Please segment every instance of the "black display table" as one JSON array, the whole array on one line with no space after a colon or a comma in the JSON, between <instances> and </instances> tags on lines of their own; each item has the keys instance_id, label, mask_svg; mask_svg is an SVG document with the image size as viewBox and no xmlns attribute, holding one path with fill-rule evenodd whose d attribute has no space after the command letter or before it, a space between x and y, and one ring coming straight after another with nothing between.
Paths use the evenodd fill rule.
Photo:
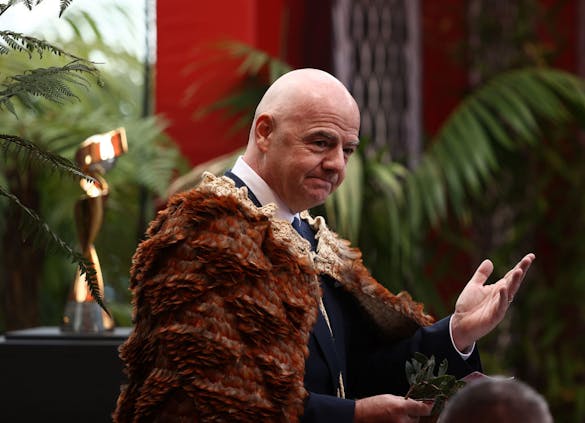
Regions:
<instances>
[{"instance_id":1,"label":"black display table","mask_svg":"<svg viewBox=\"0 0 585 423\"><path fill-rule=\"evenodd\" d=\"M62 333L58 327L40 327L25 330L6 332L0 339L0 421L7 422L111 422L111 417L120 389L120 385L124 383L123 366L118 356L118 347L129 335L131 328L123 327L102 335L85 335Z\"/></svg>"}]
</instances>

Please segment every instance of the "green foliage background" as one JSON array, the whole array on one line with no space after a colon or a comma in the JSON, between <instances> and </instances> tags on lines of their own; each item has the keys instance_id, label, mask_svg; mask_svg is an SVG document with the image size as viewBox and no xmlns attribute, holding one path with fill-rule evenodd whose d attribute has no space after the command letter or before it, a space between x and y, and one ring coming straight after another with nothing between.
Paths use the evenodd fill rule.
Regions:
<instances>
[{"instance_id":1,"label":"green foliage background","mask_svg":"<svg viewBox=\"0 0 585 423\"><path fill-rule=\"evenodd\" d=\"M130 325L130 300L128 290L128 274L132 255L155 211L155 201L163 196L174 174L186 171L187 164L174 143L164 134L165 122L144 109L144 59L106 42L92 17L84 12L75 14L66 12L59 24L69 28L74 37L61 38L57 36L51 43L78 57L93 59L99 74L99 86L95 80L71 86L73 95L52 103L33 97L25 104L14 101L15 116L9 112L0 113L0 125L6 133L15 134L34 143L38 147L72 160L76 149L82 141L91 135L123 126L126 130L129 150L105 176L111 190L107 199L103 225L96 241L96 247L103 271L107 306L113 313L118 325ZM49 168L31 164L25 154L8 150L2 159L6 161L0 169L0 182L6 182L4 171L13 166L17 167L20 173L33 175L40 198L38 213L61 238L73 246L77 245L73 212L75 202L83 193L76 180L63 177ZM49 250L44 255L42 262L31 265L43 267L40 297L40 323L59 326L68 292L75 273L75 265L57 252ZM68 58L48 52L30 55L26 52L12 51L0 57L0 74L5 75L21 74L27 70L62 65ZM119 13L118 19L124 20L125 10L115 9L112 13ZM0 235L7 225L20 224L16 222L1 222ZM7 205L4 200L0 205L0 214ZM23 237L28 230L24 224Z\"/></svg>"}]
</instances>

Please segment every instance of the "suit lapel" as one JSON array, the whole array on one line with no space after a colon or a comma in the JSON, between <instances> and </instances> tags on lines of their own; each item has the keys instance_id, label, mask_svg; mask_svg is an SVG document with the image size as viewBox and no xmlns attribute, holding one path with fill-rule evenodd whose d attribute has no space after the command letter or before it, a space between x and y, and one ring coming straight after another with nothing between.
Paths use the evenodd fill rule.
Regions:
<instances>
[{"instance_id":1,"label":"suit lapel","mask_svg":"<svg viewBox=\"0 0 585 423\"><path fill-rule=\"evenodd\" d=\"M329 369L332 386L336 389L338 385L338 376L340 372L340 368L334 343L326 321L320 310L319 312L317 320L310 335L315 338L322 353L326 363Z\"/></svg>"},{"instance_id":2,"label":"suit lapel","mask_svg":"<svg viewBox=\"0 0 585 423\"><path fill-rule=\"evenodd\" d=\"M225 176L226 176L233 180L238 188L246 187L248 192L248 198L258 207L262 207L262 205L254 194L248 186L237 176L230 171L229 170L225 172Z\"/></svg>"}]
</instances>

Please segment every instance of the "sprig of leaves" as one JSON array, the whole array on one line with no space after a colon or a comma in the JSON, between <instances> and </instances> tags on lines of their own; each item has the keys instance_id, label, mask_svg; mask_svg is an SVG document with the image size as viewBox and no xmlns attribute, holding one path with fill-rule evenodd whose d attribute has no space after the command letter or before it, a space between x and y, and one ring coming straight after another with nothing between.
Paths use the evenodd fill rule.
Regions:
<instances>
[{"instance_id":1,"label":"sprig of leaves","mask_svg":"<svg viewBox=\"0 0 585 423\"><path fill-rule=\"evenodd\" d=\"M40 218L36 212L25 205L15 196L0 186L0 196L5 197L10 201L16 204L20 210L24 212L25 219L29 221L26 227L29 231L27 235L23 233L23 238L29 238L33 237L38 241L44 242L48 250L53 249L57 249L61 251L79 266L80 274L85 275L86 282L92 296L98 305L109 315L111 315L103 302L103 296L98 284L95 267L93 262L74 250L63 240Z\"/></svg>"},{"instance_id":2,"label":"sprig of leaves","mask_svg":"<svg viewBox=\"0 0 585 423\"><path fill-rule=\"evenodd\" d=\"M7 10L11 7L19 3L21 3L25 5L30 11L34 5L35 6L42 2L42 0L35 0L37 1L29 0L10 0L6 3L4 3L0 4L0 14L4 13Z\"/></svg>"},{"instance_id":3,"label":"sprig of leaves","mask_svg":"<svg viewBox=\"0 0 585 423\"><path fill-rule=\"evenodd\" d=\"M11 152L18 156L20 154L25 154L24 163L37 162L43 165L48 165L53 169L65 174L85 179L91 182L95 182L95 179L90 176L85 174L72 162L66 158L52 153L41 148L33 142L14 135L4 134L0 134L0 150L6 155Z\"/></svg>"},{"instance_id":4,"label":"sprig of leaves","mask_svg":"<svg viewBox=\"0 0 585 423\"><path fill-rule=\"evenodd\" d=\"M7 54L11 51L26 52L31 59L35 53L42 59L44 52L49 52L58 56L67 57L74 60L86 62L86 60L71 53L67 52L60 48L44 40L7 30L2 30L0 33L0 38L4 43L0 45L0 54Z\"/></svg>"},{"instance_id":5,"label":"sprig of leaves","mask_svg":"<svg viewBox=\"0 0 585 423\"><path fill-rule=\"evenodd\" d=\"M30 11L35 6L39 5L43 0L9 0L8 2L0 4L0 16L7 10L11 7L19 3L24 4ZM69 7L73 0L60 0L60 8L59 17L61 17L65 10Z\"/></svg>"},{"instance_id":6,"label":"sprig of leaves","mask_svg":"<svg viewBox=\"0 0 585 423\"><path fill-rule=\"evenodd\" d=\"M421 400L433 400L434 404L431 414L435 415L441 412L447 399L456 393L459 389L465 385L464 381L459 380L453 376L447 374L448 364L446 359L441 362L437 373L435 376L435 360L434 356L427 358L424 354L416 352L412 361L407 361L405 366L406 374L410 387L405 397Z\"/></svg>"},{"instance_id":7,"label":"sprig of leaves","mask_svg":"<svg viewBox=\"0 0 585 423\"><path fill-rule=\"evenodd\" d=\"M17 117L12 98L17 97L25 106L34 109L34 97L42 97L50 101L61 104L65 99L78 99L78 97L74 92L72 86L82 87L87 89L88 85L86 75L89 74L98 77L98 70L90 63L75 60L61 67L54 67L33 69L28 71L23 74L11 76L5 79L1 86L5 87L0 92L0 110L5 108ZM100 83L99 77L97 82Z\"/></svg>"},{"instance_id":8,"label":"sprig of leaves","mask_svg":"<svg viewBox=\"0 0 585 423\"><path fill-rule=\"evenodd\" d=\"M60 0L60 8L59 17L61 17L64 12L70 5L73 1L74 0Z\"/></svg>"}]
</instances>

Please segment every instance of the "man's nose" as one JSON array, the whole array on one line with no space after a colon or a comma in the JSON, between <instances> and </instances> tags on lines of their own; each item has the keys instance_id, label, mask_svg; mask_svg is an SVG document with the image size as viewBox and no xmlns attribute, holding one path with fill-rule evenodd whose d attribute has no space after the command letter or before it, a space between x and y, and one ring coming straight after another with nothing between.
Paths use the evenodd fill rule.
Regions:
<instances>
[{"instance_id":1,"label":"man's nose","mask_svg":"<svg viewBox=\"0 0 585 423\"><path fill-rule=\"evenodd\" d=\"M346 162L344 153L342 145L329 150L323 162L323 168L330 170L341 171L346 167Z\"/></svg>"}]
</instances>

